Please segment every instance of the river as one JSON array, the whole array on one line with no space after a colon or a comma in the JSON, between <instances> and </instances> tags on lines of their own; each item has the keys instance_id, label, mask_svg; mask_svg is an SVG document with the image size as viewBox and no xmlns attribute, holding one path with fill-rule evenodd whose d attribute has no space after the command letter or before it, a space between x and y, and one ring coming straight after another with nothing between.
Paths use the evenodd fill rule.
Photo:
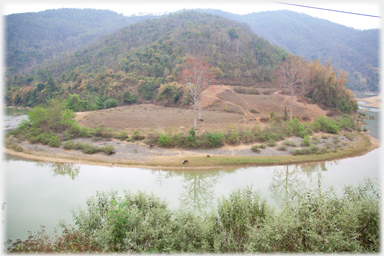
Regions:
<instances>
[{"instance_id":1,"label":"river","mask_svg":"<svg viewBox=\"0 0 384 256\"><path fill-rule=\"evenodd\" d=\"M152 192L156 195L168 201L171 208L188 207L203 211L215 207L217 199L222 196L226 196L235 189L252 185L254 190L259 190L267 199L269 203L274 204L287 189L292 190L310 184L316 184L320 179L323 185L330 185L340 190L342 186L350 184L357 184L367 178L380 179L379 154L380 150L376 149L362 156L323 163L285 166L234 168L211 170L154 170L148 169L96 166L80 164L60 164L36 161L5 155L3 159L3 173L5 210L2 219L5 228L4 239L26 239L29 231L40 230L40 225L44 225L48 233L53 232L55 226L63 219L68 224L72 223L72 210L76 210L80 207L85 208L85 198L96 195L96 191L106 191L112 189L120 191L127 190ZM22 118L24 113L14 110L5 113L3 129L9 129ZM376 119L366 125L373 136L379 137L378 121ZM368 109L367 115L379 115L379 109Z\"/></svg>"}]
</instances>

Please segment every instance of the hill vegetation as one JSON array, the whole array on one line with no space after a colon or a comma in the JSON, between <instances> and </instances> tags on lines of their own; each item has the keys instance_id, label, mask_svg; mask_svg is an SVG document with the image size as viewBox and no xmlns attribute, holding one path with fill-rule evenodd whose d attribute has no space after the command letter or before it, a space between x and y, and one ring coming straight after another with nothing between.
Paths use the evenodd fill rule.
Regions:
<instances>
[{"instance_id":1,"label":"hill vegetation","mask_svg":"<svg viewBox=\"0 0 384 256\"><path fill-rule=\"evenodd\" d=\"M329 60L331 66L337 70L348 71L346 87L353 90L366 91L379 91L379 29L361 30L355 29L304 14L286 10L274 11L267 11L241 15L229 13L218 10L204 10L200 9L200 11L217 15L248 24L255 33L267 40L271 43L278 46L295 55L299 55L310 61L320 58L323 65Z\"/></svg>"},{"instance_id":2,"label":"hill vegetation","mask_svg":"<svg viewBox=\"0 0 384 256\"><path fill-rule=\"evenodd\" d=\"M32 13L13 14L5 16L6 40L6 55L7 77L16 73L30 70L28 69L50 59L55 59L62 54L69 52L73 52L80 47L90 43L95 39L105 34L112 33L125 26L153 17L154 16L137 16L127 17L108 10L80 9L58 9Z\"/></svg>"},{"instance_id":3,"label":"hill vegetation","mask_svg":"<svg viewBox=\"0 0 384 256\"><path fill-rule=\"evenodd\" d=\"M183 60L187 53L192 55L203 56L212 66L218 77L218 82L233 84L240 84L253 85L257 82L264 81L272 81L275 65L283 60L287 53L283 50L270 44L251 32L248 26L216 16L194 12L181 13L154 20L149 20L126 27L114 33L100 38L88 47L66 55L50 62L43 68L34 67L28 75L17 74L7 80L7 102L22 105L31 106L42 103L45 99L63 96L73 93L79 94L81 98L91 97L97 95L102 101L106 101L109 97L116 98L121 102L132 102L137 94L143 99L153 99L157 94L157 89L161 84L170 83L177 81Z\"/></svg>"},{"instance_id":4,"label":"hill vegetation","mask_svg":"<svg viewBox=\"0 0 384 256\"><path fill-rule=\"evenodd\" d=\"M190 11L170 15L158 19L148 20L128 26L113 33L99 38L87 46L48 61L43 65L32 66L29 73L15 74L7 79L6 94L6 102L10 105L35 106L53 98L67 99L69 107L74 111L95 110L148 100L155 102L167 98L172 99L172 104L187 104L190 99L186 97L183 85L178 83L180 73L188 56L202 58L210 64L212 72L216 73L216 83L220 84L251 87L256 88L262 85L276 86L276 73L279 63L286 61L289 54L282 49L269 43L252 32L248 25L214 15ZM331 71L322 73L317 81L322 90L315 90L307 94L314 103L322 102L324 107L339 109L346 113L356 110L356 102L351 94L344 87L345 81L334 84L337 73L329 66L319 67L318 71L324 68Z\"/></svg>"}]
</instances>

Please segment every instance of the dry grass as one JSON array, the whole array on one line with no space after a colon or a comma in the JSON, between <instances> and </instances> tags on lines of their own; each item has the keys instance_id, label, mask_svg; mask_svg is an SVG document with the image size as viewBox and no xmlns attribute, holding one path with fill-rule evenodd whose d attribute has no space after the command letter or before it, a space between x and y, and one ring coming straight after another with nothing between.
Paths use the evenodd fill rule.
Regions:
<instances>
[{"instance_id":1,"label":"dry grass","mask_svg":"<svg viewBox=\"0 0 384 256\"><path fill-rule=\"evenodd\" d=\"M200 131L225 128L228 123L231 123L248 127L254 126L258 122L270 117L270 112L275 112L275 118L284 117L284 106L289 112L290 102L290 97L282 95L278 96L274 93L277 92L277 88L268 88L272 95L252 95L235 93L232 86L216 86L214 91L206 94L205 102L202 113L202 119L205 121L198 121L198 126ZM86 126L92 128L96 128L102 126L114 128L116 132L126 131L131 132L138 130L145 132L151 129L162 130L166 128L171 128L175 131L189 131L193 126L193 109L177 108L157 106L152 104L124 106L111 109L89 112L76 113L76 119L80 125ZM304 104L295 100L293 116L299 118L303 121L310 120L319 115L324 115L327 113L316 105L310 104ZM251 108L257 109L260 113L250 113ZM222 107L226 104L226 108Z\"/></svg>"}]
</instances>

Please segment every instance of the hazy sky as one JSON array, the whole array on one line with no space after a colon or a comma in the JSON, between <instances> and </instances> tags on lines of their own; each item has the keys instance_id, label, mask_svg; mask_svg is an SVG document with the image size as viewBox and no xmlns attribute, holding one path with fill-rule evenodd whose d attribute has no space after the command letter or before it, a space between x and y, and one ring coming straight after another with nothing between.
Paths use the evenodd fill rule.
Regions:
<instances>
[{"instance_id":1,"label":"hazy sky","mask_svg":"<svg viewBox=\"0 0 384 256\"><path fill-rule=\"evenodd\" d=\"M142 13L156 13L173 12L178 10L185 9L201 8L210 9L219 9L228 12L239 14L244 14L269 10L273 10L286 9L298 12L302 12L312 16L324 19L350 27L361 29L381 28L382 18L367 17L363 16L343 13L311 9L311 8L298 7L274 3L271 1L261 1L257 0L251 1L238 0L232 1L219 1L215 0L197 1L173 1L133 0L118 1L114 0L106 1L92 1L86 0L70 1L44 1L6 0L1 3L3 16L14 13L36 12L49 9L66 8L81 8L108 9L127 16ZM382 16L382 11L383 5L378 1L373 1L369 0L365 1L319 1L275 0L279 2L297 4L348 12L372 15L378 16Z\"/></svg>"}]
</instances>

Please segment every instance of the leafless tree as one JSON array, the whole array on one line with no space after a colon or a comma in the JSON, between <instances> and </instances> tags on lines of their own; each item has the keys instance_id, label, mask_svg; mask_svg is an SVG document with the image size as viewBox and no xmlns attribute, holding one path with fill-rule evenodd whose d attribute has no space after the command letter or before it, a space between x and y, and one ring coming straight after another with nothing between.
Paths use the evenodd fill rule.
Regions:
<instances>
[{"instance_id":1,"label":"leafless tree","mask_svg":"<svg viewBox=\"0 0 384 256\"><path fill-rule=\"evenodd\" d=\"M306 61L298 56L290 55L285 62L280 63L279 68L277 72L277 83L282 89L278 92L289 93L291 97L290 120L292 120L293 106L293 97L296 96L300 97L304 95L309 87L309 78L310 72Z\"/></svg>"},{"instance_id":2,"label":"leafless tree","mask_svg":"<svg viewBox=\"0 0 384 256\"><path fill-rule=\"evenodd\" d=\"M210 68L210 65L206 61L188 56L185 63L180 75L179 79L181 83L185 85L187 89L188 95L191 99L191 103L194 108L194 127L197 128L197 108L199 108L199 119L201 119L201 105L203 98L203 91L207 88L214 83L214 75Z\"/></svg>"}]
</instances>

